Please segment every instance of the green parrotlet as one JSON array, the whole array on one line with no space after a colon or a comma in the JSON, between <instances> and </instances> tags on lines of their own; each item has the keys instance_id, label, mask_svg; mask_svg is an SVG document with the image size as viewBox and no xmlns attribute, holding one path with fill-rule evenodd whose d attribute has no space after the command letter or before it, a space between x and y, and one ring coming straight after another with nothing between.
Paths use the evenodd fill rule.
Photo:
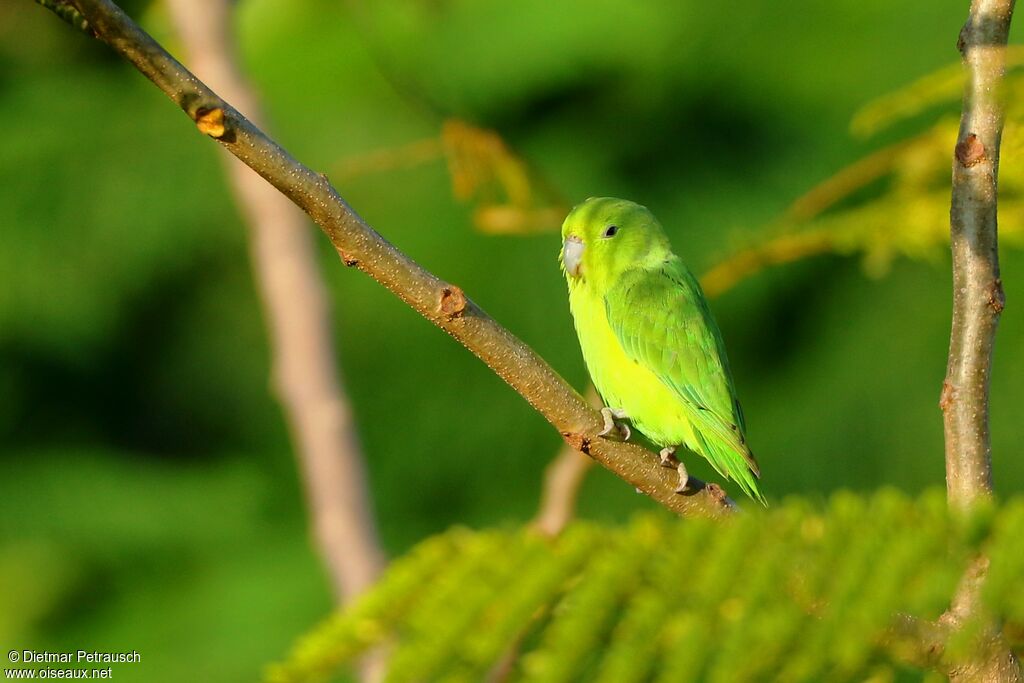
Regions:
<instances>
[{"instance_id":1,"label":"green parrotlet","mask_svg":"<svg viewBox=\"0 0 1024 683\"><path fill-rule=\"evenodd\" d=\"M614 419L626 420L661 448L661 464L678 468L680 494L687 490L688 473L674 454L679 446L704 456L719 474L736 482L749 497L766 502L758 486L759 467L746 441L744 417L734 386L722 337L697 279L673 252L662 226L647 208L630 201L613 198L590 198L574 208L563 223L561 261L568 284L570 306L587 369L604 403L605 435L615 427Z\"/></svg>"}]
</instances>

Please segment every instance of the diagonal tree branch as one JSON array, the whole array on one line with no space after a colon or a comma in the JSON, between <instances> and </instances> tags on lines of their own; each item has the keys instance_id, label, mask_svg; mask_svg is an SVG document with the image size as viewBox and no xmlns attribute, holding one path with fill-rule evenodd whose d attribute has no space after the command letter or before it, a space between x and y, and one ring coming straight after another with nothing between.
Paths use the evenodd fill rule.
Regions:
<instances>
[{"instance_id":1,"label":"diagonal tree branch","mask_svg":"<svg viewBox=\"0 0 1024 683\"><path fill-rule=\"evenodd\" d=\"M537 354L468 299L459 287L445 282L420 267L366 224L332 187L327 178L302 165L174 59L110 0L69 0L87 21L93 34L129 61L183 109L199 128L277 188L313 218L330 239L344 263L367 273L431 322L440 327L473 352L549 421L573 447L587 454L660 504L680 514L722 515L732 507L719 486L694 482L696 490L692 495L676 495L674 474L659 465L653 454L637 446L597 437L604 423L599 414Z\"/></svg>"},{"instance_id":2,"label":"diagonal tree branch","mask_svg":"<svg viewBox=\"0 0 1024 683\"><path fill-rule=\"evenodd\" d=\"M239 161L225 155L234 196L248 223L254 276L260 292L273 353L272 382L282 404L291 431L296 456L304 478L313 535L331 577L336 599L349 599L374 583L384 564L384 555L379 545L369 499L362 453L335 359L327 292L319 273L313 236L302 212ZM256 122L262 118L254 92L236 66L230 22L231 10L229 0L170 0L167 6L195 69Z\"/></svg>"}]
</instances>

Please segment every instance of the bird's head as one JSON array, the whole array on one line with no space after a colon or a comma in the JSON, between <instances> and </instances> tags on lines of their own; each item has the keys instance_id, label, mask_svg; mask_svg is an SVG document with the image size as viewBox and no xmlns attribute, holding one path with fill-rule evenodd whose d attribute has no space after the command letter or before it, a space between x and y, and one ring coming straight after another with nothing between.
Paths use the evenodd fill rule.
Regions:
<instances>
[{"instance_id":1,"label":"bird's head","mask_svg":"<svg viewBox=\"0 0 1024 683\"><path fill-rule=\"evenodd\" d=\"M671 254L669 243L661 225L647 208L630 201L616 198L589 198L572 209L562 225L562 237L561 264L570 284L585 282L592 286L602 287L609 284L625 271L633 267L662 261Z\"/></svg>"}]
</instances>

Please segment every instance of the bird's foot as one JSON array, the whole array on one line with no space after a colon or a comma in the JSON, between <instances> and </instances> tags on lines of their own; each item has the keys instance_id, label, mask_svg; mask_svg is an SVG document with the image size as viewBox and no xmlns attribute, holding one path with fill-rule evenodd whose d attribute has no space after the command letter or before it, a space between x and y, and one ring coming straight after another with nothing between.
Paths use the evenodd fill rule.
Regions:
<instances>
[{"instance_id":1,"label":"bird's foot","mask_svg":"<svg viewBox=\"0 0 1024 683\"><path fill-rule=\"evenodd\" d=\"M675 492L680 494L685 493L688 489L688 485L689 475L684 465L675 455L676 447L665 447L660 452L660 461L662 466L676 469L679 476L679 482Z\"/></svg>"},{"instance_id":2,"label":"bird's foot","mask_svg":"<svg viewBox=\"0 0 1024 683\"><path fill-rule=\"evenodd\" d=\"M687 493L688 489L688 484L689 476L684 464L678 461L677 470L679 477L679 482L675 492L679 494Z\"/></svg>"},{"instance_id":3,"label":"bird's foot","mask_svg":"<svg viewBox=\"0 0 1024 683\"><path fill-rule=\"evenodd\" d=\"M604 423L604 428L598 434L598 436L606 436L613 430L617 428L622 433L624 441L628 441L631 436L631 431L629 426L624 423L615 423L616 419L620 420L628 418L625 409L616 409L605 407L600 410Z\"/></svg>"}]
</instances>

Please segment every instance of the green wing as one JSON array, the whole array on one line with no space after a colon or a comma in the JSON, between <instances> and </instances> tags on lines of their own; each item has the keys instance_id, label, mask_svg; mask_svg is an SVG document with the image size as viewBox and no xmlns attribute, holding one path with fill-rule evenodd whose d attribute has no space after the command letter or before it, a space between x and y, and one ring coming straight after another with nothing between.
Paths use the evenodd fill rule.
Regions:
<instances>
[{"instance_id":1,"label":"green wing","mask_svg":"<svg viewBox=\"0 0 1024 683\"><path fill-rule=\"evenodd\" d=\"M759 473L759 468L745 440L745 424L742 410L736 396L722 338L697 280L677 258L671 258L655 269L635 269L627 273L605 298L608 321L627 355L652 371L679 396L688 409L701 442L695 446L721 474L735 480L749 494L763 501L755 480Z\"/></svg>"}]
</instances>

